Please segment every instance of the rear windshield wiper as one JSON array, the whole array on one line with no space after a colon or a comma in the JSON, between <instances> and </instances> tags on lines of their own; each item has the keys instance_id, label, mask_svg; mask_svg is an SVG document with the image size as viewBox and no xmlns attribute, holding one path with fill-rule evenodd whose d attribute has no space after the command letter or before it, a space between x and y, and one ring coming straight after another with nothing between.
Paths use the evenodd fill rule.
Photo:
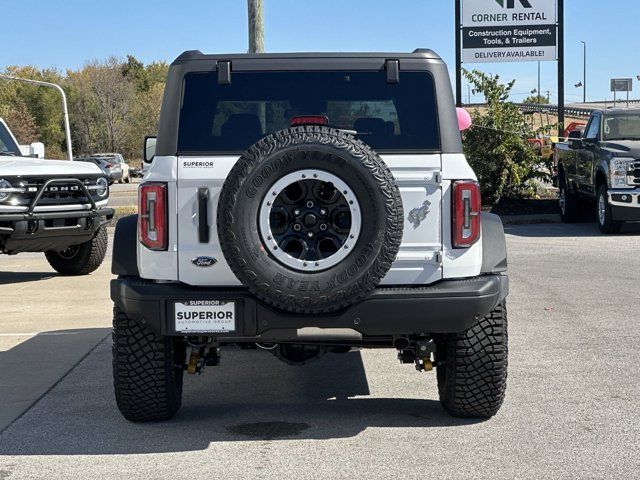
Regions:
<instances>
[{"instance_id":1,"label":"rear windshield wiper","mask_svg":"<svg viewBox=\"0 0 640 480\"><path fill-rule=\"evenodd\" d=\"M16 156L15 153L11 152L7 152L9 151L5 152L0 152L0 155L9 156Z\"/></svg>"}]
</instances>

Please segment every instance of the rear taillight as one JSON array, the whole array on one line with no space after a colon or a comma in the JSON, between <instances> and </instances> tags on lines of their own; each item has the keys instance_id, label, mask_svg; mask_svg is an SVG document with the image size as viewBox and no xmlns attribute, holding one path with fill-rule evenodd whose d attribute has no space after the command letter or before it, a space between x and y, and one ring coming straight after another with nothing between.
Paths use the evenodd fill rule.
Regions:
<instances>
[{"instance_id":1,"label":"rear taillight","mask_svg":"<svg viewBox=\"0 0 640 480\"><path fill-rule=\"evenodd\" d=\"M139 240L143 245L152 250L166 250L168 242L167 210L167 189L166 184L160 183L145 183L140 186L139 197Z\"/></svg>"},{"instance_id":2,"label":"rear taillight","mask_svg":"<svg viewBox=\"0 0 640 480\"><path fill-rule=\"evenodd\" d=\"M106 163L105 166L105 168L112 168L113 165L109 163Z\"/></svg>"},{"instance_id":3,"label":"rear taillight","mask_svg":"<svg viewBox=\"0 0 640 480\"><path fill-rule=\"evenodd\" d=\"M453 183L453 202L452 243L454 248L466 248L471 246L479 240L480 236L480 226L481 204L479 185L476 181L457 181Z\"/></svg>"}]
</instances>

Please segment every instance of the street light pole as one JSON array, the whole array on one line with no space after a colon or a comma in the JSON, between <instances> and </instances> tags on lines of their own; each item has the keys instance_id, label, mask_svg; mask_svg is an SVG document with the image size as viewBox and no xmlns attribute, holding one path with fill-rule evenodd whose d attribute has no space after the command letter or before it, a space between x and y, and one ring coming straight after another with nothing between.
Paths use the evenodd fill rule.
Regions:
<instances>
[{"instance_id":1,"label":"street light pole","mask_svg":"<svg viewBox=\"0 0 640 480\"><path fill-rule=\"evenodd\" d=\"M538 102L536 103L541 104L541 63L542 62L538 61L538 78L537 97Z\"/></svg>"},{"instance_id":2,"label":"street light pole","mask_svg":"<svg viewBox=\"0 0 640 480\"><path fill-rule=\"evenodd\" d=\"M583 103L586 103L586 88L587 84L586 80L587 58L587 50L586 52L587 45L585 41L580 41L583 45Z\"/></svg>"},{"instance_id":3,"label":"street light pole","mask_svg":"<svg viewBox=\"0 0 640 480\"><path fill-rule=\"evenodd\" d=\"M67 149L68 160L73 161L72 145L70 129L66 95L63 89L58 85L53 83L16 77L2 74L0 74L0 79L11 80L26 83L35 84L35 85L48 87L56 89L60 94L62 98L63 115Z\"/></svg>"}]
</instances>

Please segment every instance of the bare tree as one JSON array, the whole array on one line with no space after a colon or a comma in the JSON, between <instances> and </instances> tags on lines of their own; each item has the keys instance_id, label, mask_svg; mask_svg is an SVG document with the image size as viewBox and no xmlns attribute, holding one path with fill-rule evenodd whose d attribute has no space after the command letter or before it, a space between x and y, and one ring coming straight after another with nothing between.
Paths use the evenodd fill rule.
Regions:
<instances>
[{"instance_id":1,"label":"bare tree","mask_svg":"<svg viewBox=\"0 0 640 480\"><path fill-rule=\"evenodd\" d=\"M127 134L127 116L130 110L134 96L134 85L122 75L121 63L115 57L111 57L102 65L97 65L92 71L92 88L97 107L98 121L104 128L105 137L103 146L109 151L118 151L124 144Z\"/></svg>"}]
</instances>

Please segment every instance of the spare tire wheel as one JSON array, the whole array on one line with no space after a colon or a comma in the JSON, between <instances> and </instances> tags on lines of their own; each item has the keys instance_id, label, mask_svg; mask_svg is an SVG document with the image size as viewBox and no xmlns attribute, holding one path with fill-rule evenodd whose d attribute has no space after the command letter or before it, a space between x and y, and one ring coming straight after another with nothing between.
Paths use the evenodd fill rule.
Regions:
<instances>
[{"instance_id":1,"label":"spare tire wheel","mask_svg":"<svg viewBox=\"0 0 640 480\"><path fill-rule=\"evenodd\" d=\"M399 250L403 232L403 212L400 194L389 168L371 148L347 133L324 126L301 126L280 131L261 139L242 155L229 174L220 193L217 215L217 225L220 245L227 262L241 283L262 301L283 310L298 313L318 313L334 311L355 303L371 292L389 270Z\"/></svg>"}]
</instances>

